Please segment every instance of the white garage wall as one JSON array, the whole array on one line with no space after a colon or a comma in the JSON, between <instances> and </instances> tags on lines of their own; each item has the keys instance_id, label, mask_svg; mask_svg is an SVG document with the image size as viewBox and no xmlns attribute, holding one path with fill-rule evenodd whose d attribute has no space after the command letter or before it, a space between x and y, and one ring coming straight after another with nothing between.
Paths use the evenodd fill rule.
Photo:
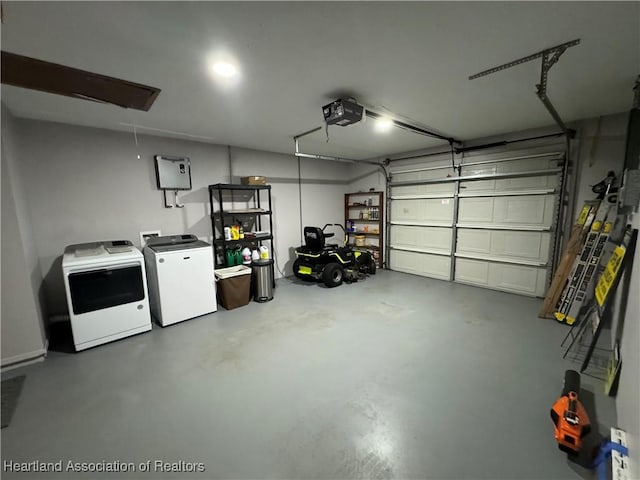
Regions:
<instances>
[{"instance_id":1,"label":"white garage wall","mask_svg":"<svg viewBox=\"0 0 640 480\"><path fill-rule=\"evenodd\" d=\"M586 200L594 197L590 187L602 180L610 169L618 173L623 169L625 153L628 113L586 120L581 123L579 135L580 143L578 149L580 164L576 196L578 207Z\"/></svg>"},{"instance_id":2,"label":"white garage wall","mask_svg":"<svg viewBox=\"0 0 640 480\"><path fill-rule=\"evenodd\" d=\"M64 313L66 309L61 272L61 255L66 245L82 242L123 238L139 244L139 231L161 230L162 234L190 233L211 242L208 184L230 182L228 147L191 141L138 134L137 147L133 133L121 132L16 118L16 130L21 149L20 167L26 180L25 192L32 215L33 234L51 314ZM271 185L274 211L275 254L280 272L291 275L292 249L300 244L300 210L297 160L292 156L231 148L233 182L239 182L239 176L265 175ZM349 167L343 163L301 159L303 222L315 224L343 219L343 199ZM186 206L182 209L164 209L162 192L156 189L154 154L189 157L191 161L192 182L193 190L179 193L179 201Z\"/></svg>"},{"instance_id":3,"label":"white garage wall","mask_svg":"<svg viewBox=\"0 0 640 480\"><path fill-rule=\"evenodd\" d=\"M368 191L372 188L376 191L385 191L386 186L385 177L381 169L375 166L366 164L349 164L349 173L350 182L347 188L350 192Z\"/></svg>"},{"instance_id":4,"label":"white garage wall","mask_svg":"<svg viewBox=\"0 0 640 480\"><path fill-rule=\"evenodd\" d=\"M14 119L8 110L2 105L2 142L1 146L2 206L1 272L2 294L1 311L2 367L42 356L46 353L43 314L39 299L42 282L42 276L40 270L31 227L30 215L23 187L24 181L18 167L18 154L14 124Z\"/></svg>"},{"instance_id":5,"label":"white garage wall","mask_svg":"<svg viewBox=\"0 0 640 480\"><path fill-rule=\"evenodd\" d=\"M628 298L621 298L620 291L616 294L611 332L618 331L618 322L623 321L621 344L620 348L622 364L616 401L618 427L627 432L631 460L629 478L640 478L640 392L640 295L640 251L637 247L634 258ZM591 186L601 180L610 169L620 173L624 163L628 113L584 121L581 136L580 158L581 162L577 194L579 205L584 199L592 198ZM640 214L636 213L631 220L632 228L640 228ZM625 313L623 320L617 315L622 309Z\"/></svg>"}]
</instances>

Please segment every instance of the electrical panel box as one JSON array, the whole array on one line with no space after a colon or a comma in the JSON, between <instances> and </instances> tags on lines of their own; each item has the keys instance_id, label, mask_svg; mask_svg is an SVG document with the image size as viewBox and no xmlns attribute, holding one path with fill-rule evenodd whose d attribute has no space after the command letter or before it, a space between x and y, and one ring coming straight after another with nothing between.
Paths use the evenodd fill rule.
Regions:
<instances>
[{"instance_id":1,"label":"electrical panel box","mask_svg":"<svg viewBox=\"0 0 640 480\"><path fill-rule=\"evenodd\" d=\"M191 182L190 163L189 158L172 157L157 155L155 157L157 185L160 190L191 190L192 186Z\"/></svg>"}]
</instances>

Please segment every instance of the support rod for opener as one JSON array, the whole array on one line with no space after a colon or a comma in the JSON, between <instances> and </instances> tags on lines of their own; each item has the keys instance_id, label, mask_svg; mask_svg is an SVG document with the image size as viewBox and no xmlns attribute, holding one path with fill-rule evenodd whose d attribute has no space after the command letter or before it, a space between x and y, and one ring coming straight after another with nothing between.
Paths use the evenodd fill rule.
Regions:
<instances>
[{"instance_id":1,"label":"support rod for opener","mask_svg":"<svg viewBox=\"0 0 640 480\"><path fill-rule=\"evenodd\" d=\"M379 162L375 162L370 160L361 160L338 157L323 155L315 154L311 154L296 152L296 156L301 157L317 159L322 160L328 160L341 162L354 163L362 163L374 165L378 166L383 165Z\"/></svg>"},{"instance_id":2,"label":"support rod for opener","mask_svg":"<svg viewBox=\"0 0 640 480\"><path fill-rule=\"evenodd\" d=\"M322 128L323 127L319 126L315 128L302 133L295 136L292 138L296 141L300 138L313 133L322 129ZM296 150L297 152L297 147Z\"/></svg>"},{"instance_id":3,"label":"support rod for opener","mask_svg":"<svg viewBox=\"0 0 640 480\"><path fill-rule=\"evenodd\" d=\"M474 75L469 76L469 80L471 80L504 70L542 57L540 83L536 85L536 94L552 117L566 135L573 136L575 132L567 128L546 94L547 80L549 70L557 62L559 58L567 49L580 43L580 38L575 40L546 49L536 53L516 60L478 73Z\"/></svg>"},{"instance_id":4,"label":"support rod for opener","mask_svg":"<svg viewBox=\"0 0 640 480\"><path fill-rule=\"evenodd\" d=\"M403 129L411 131L411 132L420 134L447 141L450 143L462 143L452 137L448 137L444 135L416 126L391 118L390 121L396 126ZM384 116L374 111L365 108L366 116L371 118L378 119L383 118Z\"/></svg>"},{"instance_id":5,"label":"support rod for opener","mask_svg":"<svg viewBox=\"0 0 640 480\"><path fill-rule=\"evenodd\" d=\"M549 99L546 94L540 90L539 86L537 86L537 90L536 94L552 117L563 131L568 134L572 134L566 126L562 120Z\"/></svg>"},{"instance_id":6,"label":"support rod for opener","mask_svg":"<svg viewBox=\"0 0 640 480\"><path fill-rule=\"evenodd\" d=\"M469 76L469 80L471 80L504 70L536 59L546 55L555 53L560 50L563 51L570 47L578 45L580 42L580 38L575 40L546 49L539 52L504 64L478 73L473 75Z\"/></svg>"},{"instance_id":7,"label":"support rod for opener","mask_svg":"<svg viewBox=\"0 0 640 480\"><path fill-rule=\"evenodd\" d=\"M542 61L540 83L536 87L536 94L550 114L554 119L563 132L568 132L568 130L558 113L552 104L546 93L547 89L547 83L548 73L550 69L558 60L560 56L569 46L559 46L553 53L552 57L548 56L550 52L544 52L542 56Z\"/></svg>"}]
</instances>

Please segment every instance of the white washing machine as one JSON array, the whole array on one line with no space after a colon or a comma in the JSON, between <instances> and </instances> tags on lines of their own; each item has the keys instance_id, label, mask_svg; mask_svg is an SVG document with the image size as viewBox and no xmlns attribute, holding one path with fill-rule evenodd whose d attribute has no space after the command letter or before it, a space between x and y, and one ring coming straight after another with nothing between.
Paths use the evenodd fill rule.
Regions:
<instances>
[{"instance_id":1,"label":"white washing machine","mask_svg":"<svg viewBox=\"0 0 640 480\"><path fill-rule=\"evenodd\" d=\"M216 311L217 307L213 252L211 245L198 239L195 235L173 235L151 238L143 250L146 263L151 313L162 327Z\"/></svg>"},{"instance_id":2,"label":"white washing machine","mask_svg":"<svg viewBox=\"0 0 640 480\"><path fill-rule=\"evenodd\" d=\"M82 350L122 338L151 330L151 320L143 255L130 241L120 240L79 244L66 247L63 257L62 266L74 344L76 351Z\"/></svg>"}]
</instances>

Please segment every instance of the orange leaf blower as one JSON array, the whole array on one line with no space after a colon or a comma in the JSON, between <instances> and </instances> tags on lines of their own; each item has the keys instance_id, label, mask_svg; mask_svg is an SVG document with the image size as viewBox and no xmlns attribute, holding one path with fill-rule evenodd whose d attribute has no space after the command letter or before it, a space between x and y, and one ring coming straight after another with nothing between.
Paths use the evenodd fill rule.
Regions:
<instances>
[{"instance_id":1,"label":"orange leaf blower","mask_svg":"<svg viewBox=\"0 0 640 480\"><path fill-rule=\"evenodd\" d=\"M580 380L580 374L572 369L565 372L564 384L561 397L556 401L550 411L551 417L554 423L555 437L560 449L571 454L577 454L581 447L583 438L589 433L591 428L589 418L585 409L579 400Z\"/></svg>"}]
</instances>

